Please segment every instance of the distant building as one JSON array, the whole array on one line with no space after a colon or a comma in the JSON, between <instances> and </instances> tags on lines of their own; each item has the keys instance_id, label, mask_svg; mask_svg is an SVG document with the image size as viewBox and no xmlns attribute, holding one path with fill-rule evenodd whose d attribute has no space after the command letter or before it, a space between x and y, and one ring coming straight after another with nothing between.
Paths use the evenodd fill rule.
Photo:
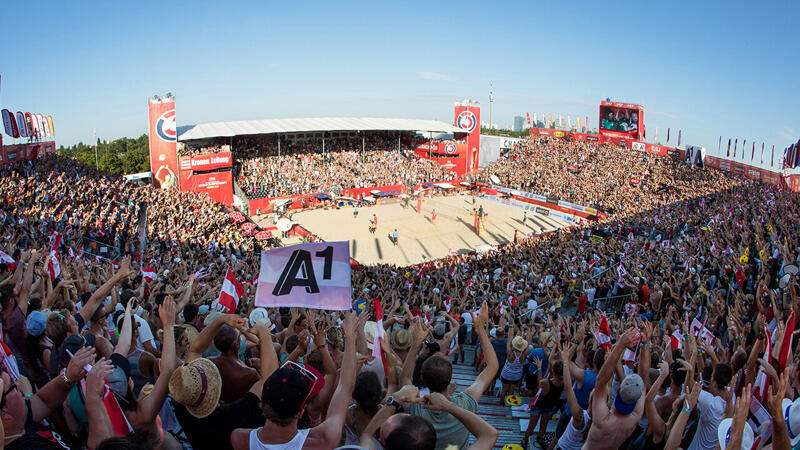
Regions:
<instances>
[{"instance_id":1,"label":"distant building","mask_svg":"<svg viewBox=\"0 0 800 450\"><path fill-rule=\"evenodd\" d=\"M514 118L513 127L513 131L517 132L521 132L523 130L524 124L524 118L521 116L515 116Z\"/></svg>"}]
</instances>

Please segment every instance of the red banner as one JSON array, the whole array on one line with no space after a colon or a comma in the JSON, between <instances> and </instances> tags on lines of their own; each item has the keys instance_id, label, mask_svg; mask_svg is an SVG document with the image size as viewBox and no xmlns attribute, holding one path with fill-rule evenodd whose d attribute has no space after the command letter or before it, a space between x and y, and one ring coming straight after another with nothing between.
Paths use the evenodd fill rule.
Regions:
<instances>
[{"instance_id":1,"label":"red banner","mask_svg":"<svg viewBox=\"0 0 800 450\"><path fill-rule=\"evenodd\" d=\"M479 154L480 146L480 105L476 102L456 102L454 110L454 125L468 133L466 139L466 154L465 172L471 172L478 169Z\"/></svg>"},{"instance_id":2,"label":"red banner","mask_svg":"<svg viewBox=\"0 0 800 450\"><path fill-rule=\"evenodd\" d=\"M200 155L180 159L180 171L191 170L197 172L213 170L224 168L232 167L232 156L231 152L223 152L219 153L216 153Z\"/></svg>"},{"instance_id":3,"label":"red banner","mask_svg":"<svg viewBox=\"0 0 800 450\"><path fill-rule=\"evenodd\" d=\"M194 174L181 181L186 184L181 187L185 191L191 191L201 193L207 193L211 199L229 206L233 205L233 190L232 175L229 171L214 173L204 173Z\"/></svg>"},{"instance_id":4,"label":"red banner","mask_svg":"<svg viewBox=\"0 0 800 450\"><path fill-rule=\"evenodd\" d=\"M178 180L178 164L176 144L177 137L174 100L162 102L149 103L148 107L149 123L149 141L150 163L154 186L158 188L177 188Z\"/></svg>"},{"instance_id":5,"label":"red banner","mask_svg":"<svg viewBox=\"0 0 800 450\"><path fill-rule=\"evenodd\" d=\"M2 116L5 132L8 135L17 139L19 136L18 132L15 132L15 120L12 113L7 109L2 109Z\"/></svg>"}]
</instances>

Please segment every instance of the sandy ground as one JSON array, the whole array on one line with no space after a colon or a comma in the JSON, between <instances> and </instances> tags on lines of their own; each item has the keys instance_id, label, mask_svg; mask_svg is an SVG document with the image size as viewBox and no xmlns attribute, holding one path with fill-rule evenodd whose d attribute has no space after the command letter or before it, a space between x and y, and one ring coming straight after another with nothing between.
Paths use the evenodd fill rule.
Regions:
<instances>
[{"instance_id":1,"label":"sandy ground","mask_svg":"<svg viewBox=\"0 0 800 450\"><path fill-rule=\"evenodd\" d=\"M466 194L450 197L438 197L423 200L422 214L417 213L415 198L406 209L402 203L360 208L357 219L353 217L354 208L347 208L326 210L320 209L293 214L292 220L327 241L350 241L351 257L364 264L384 263L402 265L408 265L448 256L452 252L469 252L481 245L495 245L512 241L516 229L521 237L533 232L540 233L567 226L566 222L530 212L527 213L527 220L523 223L523 210L488 200L477 199L477 207L482 205L488 216L484 223L484 232L479 235L473 232L472 197ZM369 233L369 223L374 213L377 217L378 227L374 235ZM399 234L397 247L392 241L391 235L396 228ZM434 208L437 214L435 222L431 220L431 213Z\"/></svg>"}]
</instances>

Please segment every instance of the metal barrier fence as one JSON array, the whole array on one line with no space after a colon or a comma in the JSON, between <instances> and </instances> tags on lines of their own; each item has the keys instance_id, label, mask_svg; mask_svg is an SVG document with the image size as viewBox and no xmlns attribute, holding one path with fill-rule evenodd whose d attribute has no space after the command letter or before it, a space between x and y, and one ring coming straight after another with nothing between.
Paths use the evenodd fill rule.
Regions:
<instances>
[{"instance_id":1,"label":"metal barrier fence","mask_svg":"<svg viewBox=\"0 0 800 450\"><path fill-rule=\"evenodd\" d=\"M93 257L98 259L102 259L114 261L119 261L121 256L118 248L110 244L98 241L87 237L82 237L83 250L85 257Z\"/></svg>"},{"instance_id":2,"label":"metal barrier fence","mask_svg":"<svg viewBox=\"0 0 800 450\"><path fill-rule=\"evenodd\" d=\"M625 295L610 296L597 299L594 299L594 308L605 312L617 312L622 310L626 304L630 303L632 294L623 294Z\"/></svg>"}]
</instances>

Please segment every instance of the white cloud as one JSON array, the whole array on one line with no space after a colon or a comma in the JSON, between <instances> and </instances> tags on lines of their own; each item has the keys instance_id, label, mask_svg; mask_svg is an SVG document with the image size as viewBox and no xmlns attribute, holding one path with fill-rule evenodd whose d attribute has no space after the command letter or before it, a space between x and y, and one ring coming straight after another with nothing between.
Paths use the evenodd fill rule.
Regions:
<instances>
[{"instance_id":1,"label":"white cloud","mask_svg":"<svg viewBox=\"0 0 800 450\"><path fill-rule=\"evenodd\" d=\"M440 73L432 72L417 72L417 75L422 79L440 81L452 81L456 79L449 75Z\"/></svg>"},{"instance_id":2,"label":"white cloud","mask_svg":"<svg viewBox=\"0 0 800 450\"><path fill-rule=\"evenodd\" d=\"M784 127L782 130L778 131L778 136L782 138L783 139L789 140L793 140L795 138L796 134L794 130L792 128L788 127Z\"/></svg>"}]
</instances>

